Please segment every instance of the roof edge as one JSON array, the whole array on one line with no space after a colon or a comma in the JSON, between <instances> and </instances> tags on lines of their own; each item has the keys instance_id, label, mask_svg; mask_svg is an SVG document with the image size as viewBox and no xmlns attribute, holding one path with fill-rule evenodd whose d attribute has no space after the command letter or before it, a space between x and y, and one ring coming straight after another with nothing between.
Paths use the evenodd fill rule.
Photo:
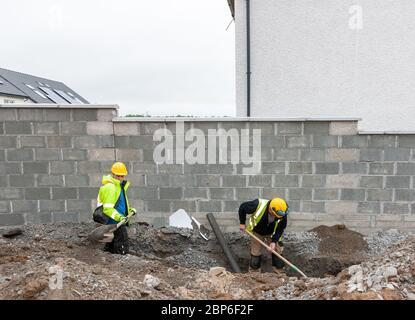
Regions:
<instances>
[{"instance_id":1,"label":"roof edge","mask_svg":"<svg viewBox=\"0 0 415 320\"><path fill-rule=\"evenodd\" d=\"M231 13L231 14L234 19L235 15L235 0L227 0Z\"/></svg>"}]
</instances>

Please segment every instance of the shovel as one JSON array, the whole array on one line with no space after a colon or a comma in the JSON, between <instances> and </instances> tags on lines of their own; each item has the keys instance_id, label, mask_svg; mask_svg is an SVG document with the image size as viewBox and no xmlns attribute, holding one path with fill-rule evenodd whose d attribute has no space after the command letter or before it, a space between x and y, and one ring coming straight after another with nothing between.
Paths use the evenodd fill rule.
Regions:
<instances>
[{"instance_id":1,"label":"shovel","mask_svg":"<svg viewBox=\"0 0 415 320\"><path fill-rule=\"evenodd\" d=\"M305 278L307 278L307 276L299 269L298 268L283 257L274 250L273 250L266 244L252 233L245 229L246 234L247 233L256 240L262 245L269 251L270 251L275 255L282 260L295 271Z\"/></svg>"},{"instance_id":2,"label":"shovel","mask_svg":"<svg viewBox=\"0 0 415 320\"><path fill-rule=\"evenodd\" d=\"M192 216L191 217L192 220L196 225L202 238L208 241L209 240L210 232L208 229Z\"/></svg>"},{"instance_id":3,"label":"shovel","mask_svg":"<svg viewBox=\"0 0 415 320\"><path fill-rule=\"evenodd\" d=\"M114 232L120 227L129 221L131 215L130 215L125 218L115 225L116 224L105 225L98 227L91 232L88 237L90 240L98 242L107 243L112 242L114 238Z\"/></svg>"}]
</instances>

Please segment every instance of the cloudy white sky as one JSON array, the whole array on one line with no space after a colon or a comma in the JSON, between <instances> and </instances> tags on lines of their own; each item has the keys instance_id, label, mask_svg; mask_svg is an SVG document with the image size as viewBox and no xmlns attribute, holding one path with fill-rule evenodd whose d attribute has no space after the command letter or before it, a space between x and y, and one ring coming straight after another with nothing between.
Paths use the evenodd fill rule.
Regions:
<instances>
[{"instance_id":1,"label":"cloudy white sky","mask_svg":"<svg viewBox=\"0 0 415 320\"><path fill-rule=\"evenodd\" d=\"M219 116L235 114L234 23L225 31L232 18L226 0L160 0L156 1L140 0L1 0L0 5L2 15L0 21L1 38L0 67L56 80L63 82L93 103L119 104L121 115L130 114Z\"/></svg>"}]
</instances>

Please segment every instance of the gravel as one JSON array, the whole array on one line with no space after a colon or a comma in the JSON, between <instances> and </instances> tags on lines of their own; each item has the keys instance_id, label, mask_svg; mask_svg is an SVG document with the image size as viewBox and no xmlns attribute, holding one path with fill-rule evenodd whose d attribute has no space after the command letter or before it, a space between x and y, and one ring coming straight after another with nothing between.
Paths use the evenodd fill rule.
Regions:
<instances>
[{"instance_id":1,"label":"gravel","mask_svg":"<svg viewBox=\"0 0 415 320\"><path fill-rule=\"evenodd\" d=\"M289 233L285 233L283 237L283 243L287 244L291 244L291 243L295 245L295 250L299 255L304 254L308 254L312 255L317 253L319 245L320 240L315 232L291 232Z\"/></svg>"},{"instance_id":2,"label":"gravel","mask_svg":"<svg viewBox=\"0 0 415 320\"><path fill-rule=\"evenodd\" d=\"M390 230L380 231L376 232L369 235L365 238L368 244L369 250L369 254L373 256L381 254L390 246L398 242L405 240L409 235L409 234L399 231L396 229L388 229Z\"/></svg>"}]
</instances>

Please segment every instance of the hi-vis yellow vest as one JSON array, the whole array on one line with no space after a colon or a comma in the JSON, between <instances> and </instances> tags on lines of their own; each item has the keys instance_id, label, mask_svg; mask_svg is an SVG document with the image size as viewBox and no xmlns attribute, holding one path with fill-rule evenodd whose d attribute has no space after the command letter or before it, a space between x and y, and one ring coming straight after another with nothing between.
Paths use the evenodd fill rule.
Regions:
<instances>
[{"instance_id":1,"label":"hi-vis yellow vest","mask_svg":"<svg viewBox=\"0 0 415 320\"><path fill-rule=\"evenodd\" d=\"M260 201L256 210L251 216L248 223L247 229L249 232L253 232L253 230L255 227L259 222L263 216L266 211L267 206L270 200L261 199L257 199ZM275 233L280 220L278 219L275 224L275 225L271 238Z\"/></svg>"}]
</instances>

